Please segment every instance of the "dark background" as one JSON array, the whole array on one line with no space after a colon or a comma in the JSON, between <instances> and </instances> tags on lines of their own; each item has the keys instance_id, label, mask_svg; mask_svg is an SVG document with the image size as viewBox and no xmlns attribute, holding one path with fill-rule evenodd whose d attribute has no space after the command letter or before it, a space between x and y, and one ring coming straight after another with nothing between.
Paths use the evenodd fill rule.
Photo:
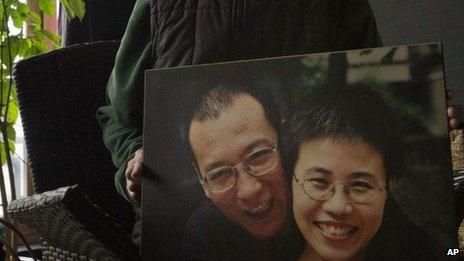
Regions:
<instances>
[{"instance_id":1,"label":"dark background","mask_svg":"<svg viewBox=\"0 0 464 261\"><path fill-rule=\"evenodd\" d=\"M414 44L426 42L436 42L441 41L444 45L444 59L446 71L447 88L455 89L456 98L451 103L464 105L464 0L369 0L370 4L378 23L378 28L384 45L393 45Z\"/></svg>"}]
</instances>

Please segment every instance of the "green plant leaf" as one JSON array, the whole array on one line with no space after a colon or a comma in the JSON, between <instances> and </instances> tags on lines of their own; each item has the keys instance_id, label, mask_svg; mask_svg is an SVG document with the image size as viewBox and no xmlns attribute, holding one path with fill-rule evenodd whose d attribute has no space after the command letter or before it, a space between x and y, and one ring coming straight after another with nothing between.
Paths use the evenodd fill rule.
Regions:
<instances>
[{"instance_id":1,"label":"green plant leaf","mask_svg":"<svg viewBox=\"0 0 464 261\"><path fill-rule=\"evenodd\" d=\"M2 167L5 163L6 165L6 150L5 145L3 141L0 141L0 143L1 163ZM11 155L15 152L15 146L14 142L9 141L8 143L9 147L8 154Z\"/></svg>"},{"instance_id":2,"label":"green plant leaf","mask_svg":"<svg viewBox=\"0 0 464 261\"><path fill-rule=\"evenodd\" d=\"M46 15L50 16L54 15L55 11L55 4L50 0L39 0L39 6L40 10L42 10Z\"/></svg>"},{"instance_id":3,"label":"green plant leaf","mask_svg":"<svg viewBox=\"0 0 464 261\"><path fill-rule=\"evenodd\" d=\"M60 0L61 4L63 5L65 9L69 19L71 19L75 18L75 15L72 8L71 7L69 0Z\"/></svg>"},{"instance_id":4,"label":"green plant leaf","mask_svg":"<svg viewBox=\"0 0 464 261\"><path fill-rule=\"evenodd\" d=\"M3 32L7 31L5 30L6 28L4 23L0 23L0 31L2 32L2 36L4 33ZM0 14L0 18L1 17L4 15ZM1 39L3 39L3 36L0 38Z\"/></svg>"},{"instance_id":5,"label":"green plant leaf","mask_svg":"<svg viewBox=\"0 0 464 261\"><path fill-rule=\"evenodd\" d=\"M15 148L16 150L15 146L15 142L14 142L10 140L8 141L10 152L10 154L12 154L16 151Z\"/></svg>"},{"instance_id":6,"label":"green plant leaf","mask_svg":"<svg viewBox=\"0 0 464 261\"><path fill-rule=\"evenodd\" d=\"M10 98L13 100L17 100L17 95L16 86L13 81L12 85L12 89L10 94Z\"/></svg>"},{"instance_id":7,"label":"green plant leaf","mask_svg":"<svg viewBox=\"0 0 464 261\"><path fill-rule=\"evenodd\" d=\"M59 35L51 33L51 32L46 30L42 30L42 32L46 38L47 38L52 41L54 45L59 45L60 43L61 37Z\"/></svg>"},{"instance_id":8,"label":"green plant leaf","mask_svg":"<svg viewBox=\"0 0 464 261\"><path fill-rule=\"evenodd\" d=\"M16 100L10 100L9 103L7 115L7 121L9 124L13 124L15 123L17 119L19 114L19 109Z\"/></svg>"},{"instance_id":9,"label":"green plant leaf","mask_svg":"<svg viewBox=\"0 0 464 261\"><path fill-rule=\"evenodd\" d=\"M8 12L9 16L10 15L13 22L14 27L21 29L25 21L25 18L20 11L13 9L9 9Z\"/></svg>"},{"instance_id":10,"label":"green plant leaf","mask_svg":"<svg viewBox=\"0 0 464 261\"><path fill-rule=\"evenodd\" d=\"M42 30L35 30L33 34L30 38L32 40L31 55L33 55L45 52L47 49L47 43L44 34L40 31Z\"/></svg>"},{"instance_id":11,"label":"green plant leaf","mask_svg":"<svg viewBox=\"0 0 464 261\"><path fill-rule=\"evenodd\" d=\"M21 15L21 16L26 17L27 17L27 12L31 11L30 10L29 8L26 4L19 2L17 2L16 7L17 11L22 14Z\"/></svg>"},{"instance_id":12,"label":"green plant leaf","mask_svg":"<svg viewBox=\"0 0 464 261\"><path fill-rule=\"evenodd\" d=\"M33 43L34 42L33 37L29 36L24 39L24 44L23 46L24 50L20 50L21 55L23 58L27 58L35 54L34 52Z\"/></svg>"},{"instance_id":13,"label":"green plant leaf","mask_svg":"<svg viewBox=\"0 0 464 261\"><path fill-rule=\"evenodd\" d=\"M30 48L30 44L28 40L24 38L21 38L18 43L18 48L17 55L23 58L26 57Z\"/></svg>"},{"instance_id":14,"label":"green plant leaf","mask_svg":"<svg viewBox=\"0 0 464 261\"><path fill-rule=\"evenodd\" d=\"M2 80L1 93L1 103L2 109L4 105L6 105L8 99L7 95L10 82L10 80L8 79L4 79ZM3 117L3 113L2 111L2 115Z\"/></svg>"},{"instance_id":15,"label":"green plant leaf","mask_svg":"<svg viewBox=\"0 0 464 261\"><path fill-rule=\"evenodd\" d=\"M6 47L5 51L10 53L7 55L11 55L12 59L11 62L14 62L18 54L20 43L23 40L18 36L11 36L8 42L7 40L6 43L5 47ZM10 47L9 51L8 48L8 47Z\"/></svg>"},{"instance_id":16,"label":"green plant leaf","mask_svg":"<svg viewBox=\"0 0 464 261\"><path fill-rule=\"evenodd\" d=\"M82 0L60 0L60 1L63 5L64 6L69 18L72 19L76 17L77 17L81 22L85 14L85 2Z\"/></svg>"},{"instance_id":17,"label":"green plant leaf","mask_svg":"<svg viewBox=\"0 0 464 261\"><path fill-rule=\"evenodd\" d=\"M0 158L1 166L3 166L6 162L6 156L4 143L1 140L0 142Z\"/></svg>"},{"instance_id":18,"label":"green plant leaf","mask_svg":"<svg viewBox=\"0 0 464 261\"><path fill-rule=\"evenodd\" d=\"M35 25L39 26L40 29L41 23L41 17L36 13L32 11L28 11L30 12L27 12L27 16L30 20L30 22L29 23L32 28Z\"/></svg>"},{"instance_id":19,"label":"green plant leaf","mask_svg":"<svg viewBox=\"0 0 464 261\"><path fill-rule=\"evenodd\" d=\"M14 125L8 124L7 123L6 131L8 140L13 141L17 140L16 139L16 132L13 126Z\"/></svg>"},{"instance_id":20,"label":"green plant leaf","mask_svg":"<svg viewBox=\"0 0 464 261\"><path fill-rule=\"evenodd\" d=\"M5 41L6 42L1 42L0 49L1 58L0 62L5 65L8 65L10 59L9 46L7 42Z\"/></svg>"}]
</instances>

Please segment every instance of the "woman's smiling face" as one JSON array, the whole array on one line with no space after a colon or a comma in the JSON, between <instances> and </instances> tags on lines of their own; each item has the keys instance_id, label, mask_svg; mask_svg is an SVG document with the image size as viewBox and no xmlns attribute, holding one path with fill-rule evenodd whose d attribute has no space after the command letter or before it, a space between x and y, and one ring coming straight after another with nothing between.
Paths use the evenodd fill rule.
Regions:
<instances>
[{"instance_id":1,"label":"woman's smiling face","mask_svg":"<svg viewBox=\"0 0 464 261\"><path fill-rule=\"evenodd\" d=\"M300 183L305 180L312 180L312 186L319 186L323 183L329 184L335 183L335 190L333 196L325 200L316 200L310 197L304 192L303 188L294 178L292 183L293 193L293 209L296 222L307 242L307 246L303 255L314 260L322 259L329 260L353 260L362 259L369 242L379 229L382 219L386 196L386 174L382 157L377 150L364 141L357 139L327 138L319 138L303 143L300 147L299 153L294 170L295 177ZM379 189L378 196L368 203L357 203L352 200L358 192L362 194L364 189L370 186L375 187L376 184ZM350 184L353 189L350 198L347 186L341 184Z\"/></svg>"}]
</instances>

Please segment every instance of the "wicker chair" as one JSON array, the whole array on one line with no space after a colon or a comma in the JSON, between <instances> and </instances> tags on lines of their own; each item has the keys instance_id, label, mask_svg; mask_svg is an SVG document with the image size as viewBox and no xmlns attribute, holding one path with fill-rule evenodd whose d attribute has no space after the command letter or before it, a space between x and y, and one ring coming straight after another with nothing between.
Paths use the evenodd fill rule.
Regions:
<instances>
[{"instance_id":1,"label":"wicker chair","mask_svg":"<svg viewBox=\"0 0 464 261\"><path fill-rule=\"evenodd\" d=\"M10 205L9 212L16 218L39 232L44 240L42 251L43 260L84 260L88 259L103 260L130 260L138 258L138 252L128 236L134 222L134 214L131 206L118 195L114 187L114 176L115 170L111 158L102 141L101 130L95 117L96 109L105 103L105 86L114 63L118 42L99 42L68 47L21 61L15 67L15 78L22 121L35 193L41 194L14 202ZM59 188L78 184L79 188Z\"/></svg>"},{"instance_id":2,"label":"wicker chair","mask_svg":"<svg viewBox=\"0 0 464 261\"><path fill-rule=\"evenodd\" d=\"M451 154L453 159L454 183L455 192L456 200L456 204L457 220L460 225L458 229L458 237L459 247L464 250L464 129L452 131L450 136L451 140Z\"/></svg>"}]
</instances>

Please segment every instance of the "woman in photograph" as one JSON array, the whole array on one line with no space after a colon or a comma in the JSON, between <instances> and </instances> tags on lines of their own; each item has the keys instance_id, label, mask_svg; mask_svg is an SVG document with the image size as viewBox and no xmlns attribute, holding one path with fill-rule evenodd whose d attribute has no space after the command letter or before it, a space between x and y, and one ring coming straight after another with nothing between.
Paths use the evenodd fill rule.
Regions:
<instances>
[{"instance_id":1,"label":"woman in photograph","mask_svg":"<svg viewBox=\"0 0 464 261\"><path fill-rule=\"evenodd\" d=\"M414 226L403 214L395 202L390 192L398 177L407 173L402 162L402 145L398 121L381 98L367 88L359 87L342 90L319 89L303 100L290 122L287 138L287 163L288 174L292 176L293 210L296 223L306 242L306 246L299 259L304 260L436 260L440 258L436 245L428 235Z\"/></svg>"}]
</instances>

